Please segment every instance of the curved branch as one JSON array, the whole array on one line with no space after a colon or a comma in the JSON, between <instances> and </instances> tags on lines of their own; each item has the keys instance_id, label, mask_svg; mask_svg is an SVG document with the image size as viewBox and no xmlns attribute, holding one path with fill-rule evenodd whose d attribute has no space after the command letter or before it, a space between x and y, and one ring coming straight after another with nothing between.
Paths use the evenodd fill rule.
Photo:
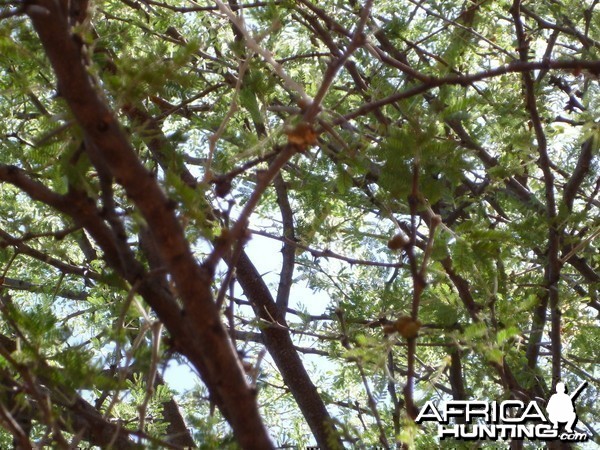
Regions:
<instances>
[{"instance_id":1,"label":"curved branch","mask_svg":"<svg viewBox=\"0 0 600 450\"><path fill-rule=\"evenodd\" d=\"M186 310L175 322L173 315L177 310L156 312L172 334L174 347L187 356L199 371L213 398L232 427L234 434L244 449L270 449L273 445L259 415L254 392L247 384L236 353L226 333L213 299L210 287L213 274L198 265L185 238L182 227L173 211L175 206L166 196L151 173L143 166L127 139L113 113L106 105L91 82L83 62L80 46L71 34L67 19L67 12L60 8L60 4L51 0L36 0L29 5L28 13L56 75L59 93L63 96L90 144L85 148L97 170L108 170L138 208L148 224L162 258L172 276ZM145 286L141 286L140 293L152 295Z\"/></svg>"},{"instance_id":2,"label":"curved branch","mask_svg":"<svg viewBox=\"0 0 600 450\"><path fill-rule=\"evenodd\" d=\"M324 450L343 448L335 429L333 422L315 386L312 382L296 350L289 334L283 314L277 306L268 288L246 253L242 251L238 259L236 267L237 279L243 289L245 294L250 300L256 316L272 326L265 326L260 329L266 347L280 372L284 382L289 388L305 418L320 448Z\"/></svg>"},{"instance_id":3,"label":"curved branch","mask_svg":"<svg viewBox=\"0 0 600 450\"><path fill-rule=\"evenodd\" d=\"M295 246L291 244L295 239L295 230L293 216L293 211L290 205L288 195L288 189L280 173L274 180L274 184L277 196L277 200L282 217L284 241L282 251L283 260L276 300L276 304L284 317L288 306L295 264Z\"/></svg>"}]
</instances>

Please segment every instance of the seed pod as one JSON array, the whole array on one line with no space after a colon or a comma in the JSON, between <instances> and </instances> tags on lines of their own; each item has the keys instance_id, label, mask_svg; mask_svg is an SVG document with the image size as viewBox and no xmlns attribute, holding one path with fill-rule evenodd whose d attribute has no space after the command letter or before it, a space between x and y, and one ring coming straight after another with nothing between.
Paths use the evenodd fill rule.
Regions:
<instances>
[{"instance_id":1,"label":"seed pod","mask_svg":"<svg viewBox=\"0 0 600 450\"><path fill-rule=\"evenodd\" d=\"M394 250L400 250L406 247L409 243L410 242L408 238L405 234L401 233L399 233L395 235L388 241L387 245L389 249Z\"/></svg>"},{"instance_id":2,"label":"seed pod","mask_svg":"<svg viewBox=\"0 0 600 450\"><path fill-rule=\"evenodd\" d=\"M384 326L384 333L389 334L396 332L400 335L406 339L414 338L417 337L420 328L422 324L418 319L416 321L409 316L400 316L393 324Z\"/></svg>"},{"instance_id":3,"label":"seed pod","mask_svg":"<svg viewBox=\"0 0 600 450\"><path fill-rule=\"evenodd\" d=\"M317 144L317 140L318 136L310 124L301 122L294 127L289 127L284 130L285 134L287 135L289 144L296 145L303 150L307 147Z\"/></svg>"}]
</instances>

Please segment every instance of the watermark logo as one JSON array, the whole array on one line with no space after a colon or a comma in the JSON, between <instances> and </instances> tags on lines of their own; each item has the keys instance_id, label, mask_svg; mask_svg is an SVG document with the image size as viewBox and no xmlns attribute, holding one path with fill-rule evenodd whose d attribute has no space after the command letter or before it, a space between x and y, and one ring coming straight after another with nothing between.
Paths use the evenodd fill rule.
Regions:
<instances>
[{"instance_id":1,"label":"watermark logo","mask_svg":"<svg viewBox=\"0 0 600 450\"><path fill-rule=\"evenodd\" d=\"M559 422L566 423L565 431L568 433L573 433L573 427L578 420L573 401L586 385L586 382L582 383L578 389L571 395L565 393L566 388L563 382L556 383L556 393L551 396L548 402L546 409L549 419L553 425L553 429L558 429Z\"/></svg>"},{"instance_id":2,"label":"watermark logo","mask_svg":"<svg viewBox=\"0 0 600 450\"><path fill-rule=\"evenodd\" d=\"M438 422L438 435L439 439L453 438L459 440L493 440L524 439L549 441L554 440L581 442L588 440L590 435L575 430L577 414L574 402L587 385L584 381L571 395L567 394L565 383L559 382L556 386L556 392L549 398L546 408L547 417L537 402L533 401L526 404L518 400L509 400L501 402L469 401L449 401L438 407L432 401L428 401L420 411L415 421L418 425L424 422Z\"/></svg>"}]
</instances>

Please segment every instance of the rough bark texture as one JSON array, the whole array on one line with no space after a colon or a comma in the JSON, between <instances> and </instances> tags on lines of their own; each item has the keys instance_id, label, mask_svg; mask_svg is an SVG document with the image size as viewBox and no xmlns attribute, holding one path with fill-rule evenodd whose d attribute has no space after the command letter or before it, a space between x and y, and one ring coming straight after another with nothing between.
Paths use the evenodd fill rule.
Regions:
<instances>
[{"instance_id":1,"label":"rough bark texture","mask_svg":"<svg viewBox=\"0 0 600 450\"><path fill-rule=\"evenodd\" d=\"M277 306L268 288L246 253L242 251L236 267L238 280L243 289L245 294L250 300L257 316L268 324L260 329L266 346L281 374L284 382L289 388L314 435L321 449L339 449L343 448L335 429L331 418L315 386L312 382L292 342L283 313Z\"/></svg>"},{"instance_id":2,"label":"rough bark texture","mask_svg":"<svg viewBox=\"0 0 600 450\"><path fill-rule=\"evenodd\" d=\"M235 435L242 446L249 449L272 449L272 444L259 416L254 391L247 385L235 351L224 329L210 290L212 274L197 264L185 239L182 228L173 211L174 206L161 190L152 174L143 166L127 139L114 115L105 104L92 84L85 68L79 43L69 32L67 8L49 0L40 0L29 4L27 10L57 77L59 94L65 99L85 136L87 151L100 176L112 176L122 186L145 218L162 258L176 285L185 307L183 311L170 311L150 302L171 334L175 349L187 356L198 370L209 389L213 399L232 426ZM143 286L139 293L151 295Z\"/></svg>"}]
</instances>

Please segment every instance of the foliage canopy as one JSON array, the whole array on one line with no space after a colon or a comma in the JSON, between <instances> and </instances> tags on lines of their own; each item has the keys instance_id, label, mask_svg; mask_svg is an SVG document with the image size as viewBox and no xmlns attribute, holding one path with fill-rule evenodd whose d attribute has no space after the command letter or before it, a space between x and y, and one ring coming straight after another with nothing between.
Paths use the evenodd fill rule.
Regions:
<instances>
[{"instance_id":1,"label":"foliage canopy","mask_svg":"<svg viewBox=\"0 0 600 450\"><path fill-rule=\"evenodd\" d=\"M0 270L0 403L1 447L114 448L269 448L316 443L322 448L471 448L470 444L435 440L435 430L412 422L426 400L546 400L560 379L573 388L585 380L591 384L578 401L579 426L598 443L600 232L599 124L600 24L596 1L396 1L286 0L246 1L29 0L3 2L0 11ZM187 366L198 383L182 392L181 375Z\"/></svg>"}]
</instances>

